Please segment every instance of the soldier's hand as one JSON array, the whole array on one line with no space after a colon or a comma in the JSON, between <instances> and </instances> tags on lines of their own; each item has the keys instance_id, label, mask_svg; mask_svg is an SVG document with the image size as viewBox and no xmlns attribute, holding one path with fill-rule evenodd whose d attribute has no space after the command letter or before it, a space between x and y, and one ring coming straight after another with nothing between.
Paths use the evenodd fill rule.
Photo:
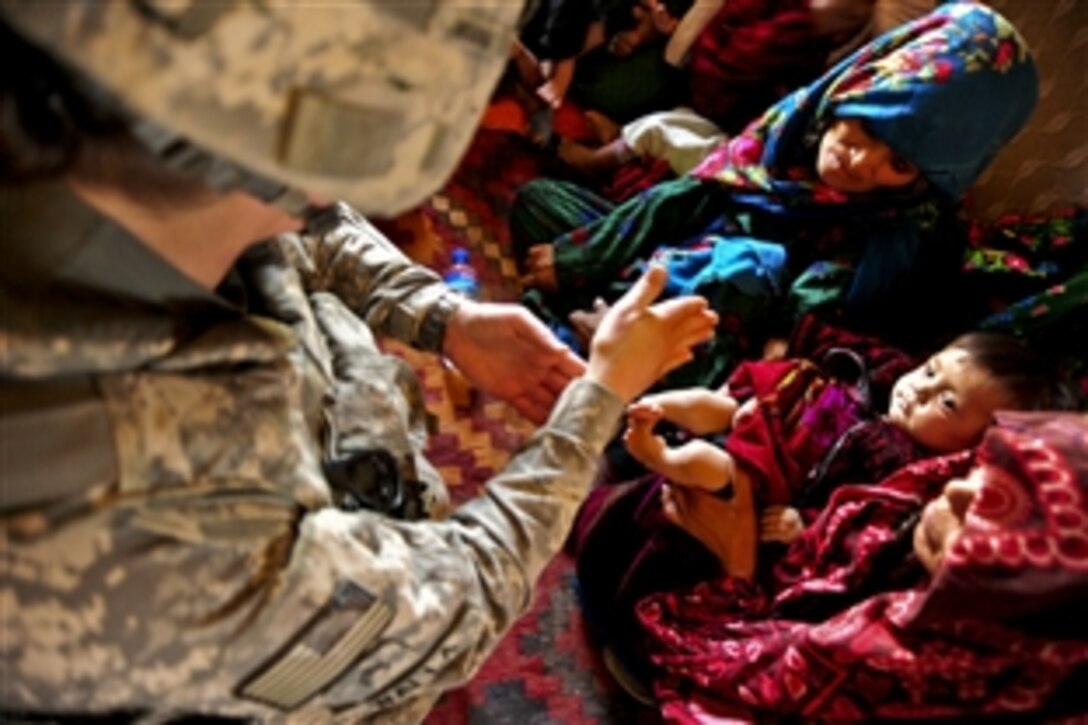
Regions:
<instances>
[{"instance_id":1,"label":"soldier's hand","mask_svg":"<svg viewBox=\"0 0 1088 725\"><path fill-rule=\"evenodd\" d=\"M663 375L690 360L693 355L691 348L712 338L717 321L717 314L708 309L705 298L692 296L673 299L653 304L664 288L668 272L661 266L651 266L627 293L614 304L602 320L592 340L586 377L608 387L626 403L638 396Z\"/></svg>"},{"instance_id":2,"label":"soldier's hand","mask_svg":"<svg viewBox=\"0 0 1088 725\"><path fill-rule=\"evenodd\" d=\"M466 300L460 304L448 323L444 345L444 353L476 388L509 403L534 423L542 423L547 417L557 397L572 379L584 371L585 363L564 345L538 320L521 305L494 303L479 303Z\"/></svg>"}]
</instances>

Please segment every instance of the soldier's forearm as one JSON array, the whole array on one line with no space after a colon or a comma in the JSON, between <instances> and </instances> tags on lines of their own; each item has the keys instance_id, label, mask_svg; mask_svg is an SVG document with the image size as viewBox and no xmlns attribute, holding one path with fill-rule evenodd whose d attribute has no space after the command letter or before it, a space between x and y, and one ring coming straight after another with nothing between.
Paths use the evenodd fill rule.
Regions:
<instances>
[{"instance_id":1,"label":"soldier's forearm","mask_svg":"<svg viewBox=\"0 0 1088 725\"><path fill-rule=\"evenodd\" d=\"M308 232L287 245L307 292L324 291L336 294L380 336L389 336L410 344L416 344L424 322L446 289L434 272L412 261L376 228L344 204L336 204L310 220Z\"/></svg>"},{"instance_id":2,"label":"soldier's forearm","mask_svg":"<svg viewBox=\"0 0 1088 725\"><path fill-rule=\"evenodd\" d=\"M545 566L563 545L573 518L595 474L598 457L621 415L622 405L614 395L595 384L579 380L567 389L547 423L488 484L485 493L461 507L445 522L374 521L374 515L323 510L306 523L292 568L302 587L332 568L336 579L359 589L374 605L360 616L384 623L351 671L338 678L337 684L311 703L357 701L359 716L411 707L413 699L429 700L470 678L517 618L531 605L533 586Z\"/></svg>"}]
</instances>

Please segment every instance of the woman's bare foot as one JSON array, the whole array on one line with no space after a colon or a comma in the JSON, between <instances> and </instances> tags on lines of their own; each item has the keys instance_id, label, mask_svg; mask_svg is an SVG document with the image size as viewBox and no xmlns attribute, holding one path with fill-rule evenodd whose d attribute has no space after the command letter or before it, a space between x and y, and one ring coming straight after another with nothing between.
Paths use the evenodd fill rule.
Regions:
<instances>
[{"instance_id":1,"label":"woman's bare foot","mask_svg":"<svg viewBox=\"0 0 1088 725\"><path fill-rule=\"evenodd\" d=\"M598 297L593 301L593 310L578 310L569 314L568 319L580 343L587 349L590 341L610 307L603 299Z\"/></svg>"},{"instance_id":2,"label":"woman's bare foot","mask_svg":"<svg viewBox=\"0 0 1088 725\"><path fill-rule=\"evenodd\" d=\"M547 292L555 292L558 286L554 263L554 247L550 244L540 244L532 246L528 249L524 263L525 271L521 278L522 285L527 288L538 288Z\"/></svg>"}]
</instances>

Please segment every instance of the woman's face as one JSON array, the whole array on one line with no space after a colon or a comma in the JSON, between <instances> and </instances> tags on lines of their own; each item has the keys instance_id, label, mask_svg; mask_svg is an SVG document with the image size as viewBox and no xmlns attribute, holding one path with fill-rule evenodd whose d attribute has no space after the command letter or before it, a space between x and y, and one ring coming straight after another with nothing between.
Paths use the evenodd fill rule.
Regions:
<instances>
[{"instance_id":1,"label":"woman's face","mask_svg":"<svg viewBox=\"0 0 1088 725\"><path fill-rule=\"evenodd\" d=\"M842 193L853 194L870 192L883 188L897 188L907 186L919 178L920 172L914 165L868 132L861 121L854 119L836 119L824 133L820 142L816 165L817 174L825 184Z\"/></svg>"},{"instance_id":2,"label":"woman's face","mask_svg":"<svg viewBox=\"0 0 1088 725\"><path fill-rule=\"evenodd\" d=\"M966 477L949 481L945 486L941 495L926 505L915 528L913 540L914 551L922 564L931 573L936 571L948 551L963 531L969 509L980 491L986 475L984 466L975 466Z\"/></svg>"}]
</instances>

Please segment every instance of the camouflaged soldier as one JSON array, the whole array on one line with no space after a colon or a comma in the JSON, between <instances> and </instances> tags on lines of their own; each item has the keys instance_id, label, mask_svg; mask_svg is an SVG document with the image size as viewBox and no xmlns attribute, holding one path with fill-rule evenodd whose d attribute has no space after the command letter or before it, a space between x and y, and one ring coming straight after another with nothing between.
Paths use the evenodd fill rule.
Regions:
<instances>
[{"instance_id":1,"label":"camouflaged soldier","mask_svg":"<svg viewBox=\"0 0 1088 725\"><path fill-rule=\"evenodd\" d=\"M655 269L605 319L586 364L569 354L521 307L457 300L430 271L414 265L344 203L306 212L304 189L372 211L394 212L418 201L439 183L462 151L509 48L518 4L507 1L314 3L0 0L0 166L2 199L0 463L0 718L77 719L100 713L159 721L195 713L263 720L419 720L444 689L466 681L529 602L533 582L562 541L623 405L710 335L715 320L702 302L689 299L651 305L665 281ZM446 516L442 483L420 455L426 433L421 395L408 370L378 352L375 334L445 353L473 381L544 424L480 496Z\"/></svg>"}]
</instances>

